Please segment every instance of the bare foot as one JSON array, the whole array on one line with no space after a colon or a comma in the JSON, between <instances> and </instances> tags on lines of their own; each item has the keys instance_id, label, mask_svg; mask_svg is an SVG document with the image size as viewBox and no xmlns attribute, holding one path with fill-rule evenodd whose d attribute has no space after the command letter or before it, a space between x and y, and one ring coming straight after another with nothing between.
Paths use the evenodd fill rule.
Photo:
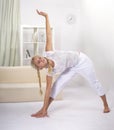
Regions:
<instances>
[{"instance_id":1,"label":"bare foot","mask_svg":"<svg viewBox=\"0 0 114 130\"><path fill-rule=\"evenodd\" d=\"M110 108L109 107L105 107L104 109L104 113L109 113L110 112Z\"/></svg>"},{"instance_id":2,"label":"bare foot","mask_svg":"<svg viewBox=\"0 0 114 130\"><path fill-rule=\"evenodd\" d=\"M36 113L35 113L30 116L33 117L34 117L38 114Z\"/></svg>"},{"instance_id":3,"label":"bare foot","mask_svg":"<svg viewBox=\"0 0 114 130\"><path fill-rule=\"evenodd\" d=\"M36 113L31 115L31 117L41 118L42 117L48 117L47 112L44 112L40 111Z\"/></svg>"}]
</instances>

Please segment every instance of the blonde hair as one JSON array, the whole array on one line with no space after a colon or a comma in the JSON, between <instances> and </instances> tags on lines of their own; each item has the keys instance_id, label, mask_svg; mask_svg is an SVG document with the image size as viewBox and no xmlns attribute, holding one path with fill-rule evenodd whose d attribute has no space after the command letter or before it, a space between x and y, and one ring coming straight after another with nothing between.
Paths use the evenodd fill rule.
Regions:
<instances>
[{"instance_id":1,"label":"blonde hair","mask_svg":"<svg viewBox=\"0 0 114 130\"><path fill-rule=\"evenodd\" d=\"M39 68L36 67L33 62L35 57L40 57L38 56L39 55L35 56L31 59L31 66L37 70L38 82L39 82L40 92L41 96L43 94L41 81L41 76Z\"/></svg>"},{"instance_id":2,"label":"blonde hair","mask_svg":"<svg viewBox=\"0 0 114 130\"><path fill-rule=\"evenodd\" d=\"M33 62L35 57L40 57L38 55L36 56L34 56L31 61L31 66L37 70L38 82L39 82L40 90L40 94L42 95L43 94L41 80L41 76L39 68L36 67ZM49 61L50 60L45 57L47 61L48 65L48 73L51 73L52 71L52 67Z\"/></svg>"}]
</instances>

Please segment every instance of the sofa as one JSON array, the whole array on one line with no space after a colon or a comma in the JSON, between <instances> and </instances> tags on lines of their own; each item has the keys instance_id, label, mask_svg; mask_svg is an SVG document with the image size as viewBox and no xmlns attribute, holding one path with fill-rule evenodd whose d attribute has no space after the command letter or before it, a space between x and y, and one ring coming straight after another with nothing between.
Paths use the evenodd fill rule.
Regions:
<instances>
[{"instance_id":1,"label":"sofa","mask_svg":"<svg viewBox=\"0 0 114 130\"><path fill-rule=\"evenodd\" d=\"M0 102L27 102L38 101L43 101L44 99L46 85L46 81L45 74L46 76L46 71L45 69L40 71L41 75L42 87L43 94L41 96L40 92L38 80L37 71L33 68L30 66L17 66L15 67L0 67ZM56 100L61 100L62 98L62 92L57 96ZM54 79L55 81L57 77L55 77Z\"/></svg>"}]
</instances>

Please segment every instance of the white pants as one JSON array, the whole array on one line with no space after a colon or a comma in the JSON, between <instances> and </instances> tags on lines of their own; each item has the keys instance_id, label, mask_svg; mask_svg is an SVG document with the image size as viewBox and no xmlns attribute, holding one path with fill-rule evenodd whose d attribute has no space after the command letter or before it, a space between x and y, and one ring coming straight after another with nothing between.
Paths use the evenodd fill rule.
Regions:
<instances>
[{"instance_id":1,"label":"white pants","mask_svg":"<svg viewBox=\"0 0 114 130\"><path fill-rule=\"evenodd\" d=\"M98 80L96 76L94 68L92 62L85 54L81 53L80 54L79 59L77 65L76 65L73 67L67 69L63 72L61 74L58 78L54 83L52 87L51 94L50 96L54 99L65 86L65 84L75 76L79 74L86 78L89 82L92 88L94 88L99 96L103 96L104 95L104 91L102 86Z\"/></svg>"}]
</instances>

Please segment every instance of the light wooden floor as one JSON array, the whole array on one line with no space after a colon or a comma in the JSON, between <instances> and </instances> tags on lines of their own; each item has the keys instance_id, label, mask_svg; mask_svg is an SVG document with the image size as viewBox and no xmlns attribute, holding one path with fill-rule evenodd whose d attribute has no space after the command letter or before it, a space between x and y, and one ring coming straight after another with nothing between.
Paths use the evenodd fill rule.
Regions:
<instances>
[{"instance_id":1,"label":"light wooden floor","mask_svg":"<svg viewBox=\"0 0 114 130\"><path fill-rule=\"evenodd\" d=\"M89 87L85 86L76 87L70 87L70 86L64 89L64 99L60 101L54 101L51 105L49 109L49 117L37 119L30 116L30 115L38 110L39 110L42 105L42 102L33 102L13 103L0 103L0 130L114 130L114 101L113 103L114 96L113 91L114 93L114 88L110 88L107 92L107 96L111 110L111 112L106 114L105 114L101 111L103 110L102 103L100 99Z\"/></svg>"}]
</instances>

